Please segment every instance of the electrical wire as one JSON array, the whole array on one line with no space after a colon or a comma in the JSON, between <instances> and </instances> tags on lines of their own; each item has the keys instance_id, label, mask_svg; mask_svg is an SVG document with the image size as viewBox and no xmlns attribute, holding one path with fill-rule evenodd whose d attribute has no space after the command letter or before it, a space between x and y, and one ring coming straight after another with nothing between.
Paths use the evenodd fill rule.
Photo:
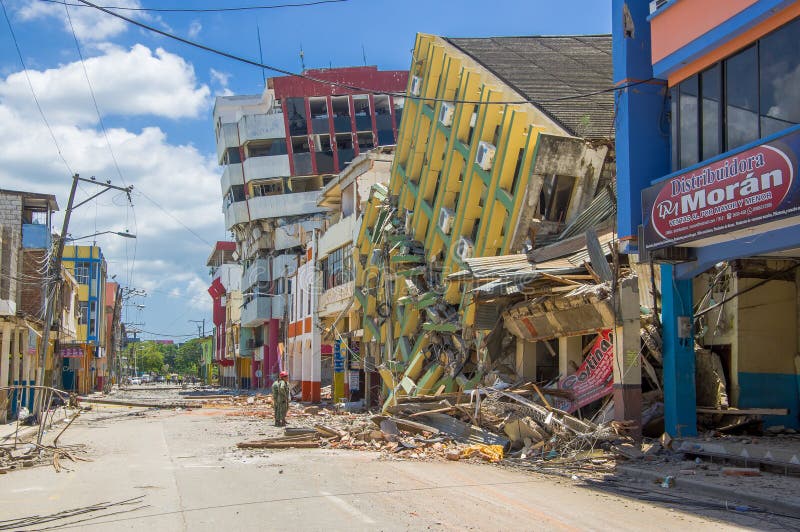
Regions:
<instances>
[{"instance_id":1,"label":"electrical wire","mask_svg":"<svg viewBox=\"0 0 800 532\"><path fill-rule=\"evenodd\" d=\"M213 244L201 236L160 204L141 190L137 189L138 193L144 197L163 212L171 218L177 222L185 229L198 239L205 244L209 246L213 246Z\"/></svg>"},{"instance_id":2,"label":"electrical wire","mask_svg":"<svg viewBox=\"0 0 800 532\"><path fill-rule=\"evenodd\" d=\"M334 87L339 87L347 90L376 95L388 95L426 102L444 102L456 104L495 105L514 105L531 104L535 105L587 98L605 93L615 92L653 81L656 78L635 81L618 87L611 87L582 94L566 96L543 100L526 99L502 101L464 100L409 95L404 92L382 91L330 80L321 79L301 73L294 72L271 65L252 60L227 52L184 38L130 18L93 3L87 0L78 0L83 4L142 28L160 35L229 59L289 76L300 78Z\"/></svg>"},{"instance_id":3,"label":"electrical wire","mask_svg":"<svg viewBox=\"0 0 800 532\"><path fill-rule=\"evenodd\" d=\"M318 1L269 5L244 6L230 7L204 8L140 8L120 6L102 6L102 7L119 11L142 12L175 12L182 13L186 12L193 13L226 12L265 10L284 8L301 7L307 7L327 4L348 2L350 0L316 0ZM40 1L74 7L92 7L81 4L69 3L57 0L40 0Z\"/></svg>"},{"instance_id":4,"label":"electrical wire","mask_svg":"<svg viewBox=\"0 0 800 532\"><path fill-rule=\"evenodd\" d=\"M63 3L69 25L87 84L97 117L110 155L117 173L124 186L128 187L127 182L120 168L118 161L111 144L101 113L93 86L86 67L85 60L82 51L72 20L69 9L68 4ZM136 257L138 246L138 240L133 243L133 255L132 262L128 254L128 241L125 242L126 267L127 271L127 282L129 286L133 284ZM134 222L134 233L138 235L138 223L134 207L129 192L126 196L131 211L126 210L126 227L128 219L128 212L132 214ZM95 201L96 210L99 202ZM97 222L97 213L94 221ZM94 231L97 232L97 226Z\"/></svg>"},{"instance_id":5,"label":"electrical wire","mask_svg":"<svg viewBox=\"0 0 800 532\"><path fill-rule=\"evenodd\" d=\"M0 4L19 58L26 79L34 101L41 117L46 127L55 146L61 160L67 169L70 175L75 175L63 154L61 147L48 120L47 119L37 96L31 80L15 33L12 26L4 1L0 0Z\"/></svg>"}]
</instances>

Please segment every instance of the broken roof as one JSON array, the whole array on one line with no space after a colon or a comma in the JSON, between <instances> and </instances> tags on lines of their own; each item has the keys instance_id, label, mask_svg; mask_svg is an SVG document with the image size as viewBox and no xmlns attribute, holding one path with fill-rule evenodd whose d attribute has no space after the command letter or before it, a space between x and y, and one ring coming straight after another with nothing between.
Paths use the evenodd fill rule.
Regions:
<instances>
[{"instance_id":1,"label":"broken roof","mask_svg":"<svg viewBox=\"0 0 800 532\"><path fill-rule=\"evenodd\" d=\"M585 263L590 262L586 235L582 234L534 251L532 255L522 254L465 259L467 269L451 274L446 278L451 281L484 282L471 290L482 297L495 297L520 293L524 287L534 282L543 281L556 286L560 284L574 284L573 289L579 284L572 281L560 282L557 277L586 272ZM609 246L616 238L614 231L607 231L598 236L599 244L604 251L609 250Z\"/></svg>"},{"instance_id":2,"label":"broken roof","mask_svg":"<svg viewBox=\"0 0 800 532\"><path fill-rule=\"evenodd\" d=\"M614 137L614 103L612 71L612 35L576 35L572 36L542 36L467 38L444 38L451 44L477 61L526 99L530 100L574 136L593 139ZM607 91L597 94L590 94L598 91Z\"/></svg>"}]
</instances>

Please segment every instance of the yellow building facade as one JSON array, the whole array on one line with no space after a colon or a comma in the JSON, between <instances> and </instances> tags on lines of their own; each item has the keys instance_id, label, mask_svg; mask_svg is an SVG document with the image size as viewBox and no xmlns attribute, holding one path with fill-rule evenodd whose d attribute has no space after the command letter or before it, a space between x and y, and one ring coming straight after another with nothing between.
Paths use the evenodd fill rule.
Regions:
<instances>
[{"instance_id":1,"label":"yellow building facade","mask_svg":"<svg viewBox=\"0 0 800 532\"><path fill-rule=\"evenodd\" d=\"M78 284L78 320L76 328L77 341L73 344L63 344L57 356L61 357L62 385L65 390L73 390L83 394L88 393L96 388L97 378L105 367L105 346L106 330L105 307L105 288L107 273L107 267L100 246L86 246L68 245L64 247L63 260L64 268L69 271Z\"/></svg>"},{"instance_id":2,"label":"yellow building facade","mask_svg":"<svg viewBox=\"0 0 800 532\"><path fill-rule=\"evenodd\" d=\"M404 113L389 186L374 185L361 224L356 249L356 297L363 311L363 351L379 365L388 400L395 394L422 394L471 388L483 377L486 364L485 331L475 326L475 310L470 293L446 277L463 269L467 258L501 256L531 248L537 238L559 232L591 202L601 183L611 140L598 134L614 117L592 114L585 102L569 111L560 105L549 108L532 103L531 89L524 91L501 77L485 57L491 57L488 39L451 39L421 34L416 39ZM554 43L546 38L520 38L531 51ZM608 83L610 87L610 37L597 42L608 46ZM583 53L579 43L570 42L570 53ZM605 83L598 74L595 84ZM520 70L512 64L500 67Z\"/></svg>"}]
</instances>

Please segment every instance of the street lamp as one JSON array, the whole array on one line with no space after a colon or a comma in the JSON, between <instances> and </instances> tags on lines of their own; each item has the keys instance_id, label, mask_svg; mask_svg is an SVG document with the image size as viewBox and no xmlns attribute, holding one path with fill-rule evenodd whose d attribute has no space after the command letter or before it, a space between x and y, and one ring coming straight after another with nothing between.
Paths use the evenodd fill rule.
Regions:
<instances>
[{"instance_id":1,"label":"street lamp","mask_svg":"<svg viewBox=\"0 0 800 532\"><path fill-rule=\"evenodd\" d=\"M96 233L79 237L68 237L64 240L74 241L93 237L105 234L114 234L122 237L135 239L138 236L127 231L123 232L113 231L103 231Z\"/></svg>"}]
</instances>

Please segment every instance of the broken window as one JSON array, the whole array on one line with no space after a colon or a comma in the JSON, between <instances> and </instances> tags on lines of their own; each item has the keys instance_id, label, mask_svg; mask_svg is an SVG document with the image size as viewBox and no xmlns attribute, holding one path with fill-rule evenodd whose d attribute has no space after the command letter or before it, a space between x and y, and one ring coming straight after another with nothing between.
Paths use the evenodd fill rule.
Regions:
<instances>
[{"instance_id":1,"label":"broken window","mask_svg":"<svg viewBox=\"0 0 800 532\"><path fill-rule=\"evenodd\" d=\"M372 119L369 99L367 95L359 95L353 97L353 102L356 125L356 131L372 131Z\"/></svg>"},{"instance_id":2,"label":"broken window","mask_svg":"<svg viewBox=\"0 0 800 532\"><path fill-rule=\"evenodd\" d=\"M569 207L576 180L574 177L568 176L551 175L545 178L540 195L539 209L541 218L553 222L564 223L567 211Z\"/></svg>"},{"instance_id":3,"label":"broken window","mask_svg":"<svg viewBox=\"0 0 800 532\"><path fill-rule=\"evenodd\" d=\"M404 105L404 101L405 101L403 97L392 97L392 102L394 110L395 122L397 129L399 130L403 113Z\"/></svg>"},{"instance_id":4,"label":"broken window","mask_svg":"<svg viewBox=\"0 0 800 532\"><path fill-rule=\"evenodd\" d=\"M333 150L331 144L331 139L330 135L315 135L315 152L318 173L331 173L335 172L335 167L333 157Z\"/></svg>"},{"instance_id":5,"label":"broken window","mask_svg":"<svg viewBox=\"0 0 800 532\"><path fill-rule=\"evenodd\" d=\"M357 134L359 150L362 152L367 151L374 148L374 138L372 132L361 132Z\"/></svg>"},{"instance_id":6,"label":"broken window","mask_svg":"<svg viewBox=\"0 0 800 532\"><path fill-rule=\"evenodd\" d=\"M352 128L350 112L350 104L349 97L346 96L332 97L332 109L335 133L352 132Z\"/></svg>"},{"instance_id":7,"label":"broken window","mask_svg":"<svg viewBox=\"0 0 800 532\"><path fill-rule=\"evenodd\" d=\"M378 136L378 145L389 145L394 144L394 133L391 115L391 106L388 95L376 95L374 98L376 125Z\"/></svg>"},{"instance_id":8,"label":"broken window","mask_svg":"<svg viewBox=\"0 0 800 532\"><path fill-rule=\"evenodd\" d=\"M247 149L248 157L257 157L283 155L287 154L286 143L285 139L270 139L266 140L260 140L249 143Z\"/></svg>"},{"instance_id":9,"label":"broken window","mask_svg":"<svg viewBox=\"0 0 800 532\"><path fill-rule=\"evenodd\" d=\"M305 102L303 98L288 98L286 104L290 133L292 135L305 135L308 133L306 117Z\"/></svg>"},{"instance_id":10,"label":"broken window","mask_svg":"<svg viewBox=\"0 0 800 532\"><path fill-rule=\"evenodd\" d=\"M294 173L297 175L308 175L313 173L309 142L308 137L304 136L300 137L292 137L292 145L294 168Z\"/></svg>"},{"instance_id":11,"label":"broken window","mask_svg":"<svg viewBox=\"0 0 800 532\"><path fill-rule=\"evenodd\" d=\"M354 158L354 154L352 134L348 133L336 134L335 138L337 150L338 150L339 163L342 168Z\"/></svg>"},{"instance_id":12,"label":"broken window","mask_svg":"<svg viewBox=\"0 0 800 532\"><path fill-rule=\"evenodd\" d=\"M311 116L312 128L313 133L329 133L329 116L326 98L322 97L320 98L310 98L309 103Z\"/></svg>"},{"instance_id":13,"label":"broken window","mask_svg":"<svg viewBox=\"0 0 800 532\"><path fill-rule=\"evenodd\" d=\"M242 162L240 152L238 147L234 147L232 148L227 148L224 154L223 158L223 162L225 165L232 164L237 164Z\"/></svg>"},{"instance_id":14,"label":"broken window","mask_svg":"<svg viewBox=\"0 0 800 532\"><path fill-rule=\"evenodd\" d=\"M256 184L253 187L253 196L267 196L278 195L283 193L283 187L282 180L274 180L269 182Z\"/></svg>"}]
</instances>

